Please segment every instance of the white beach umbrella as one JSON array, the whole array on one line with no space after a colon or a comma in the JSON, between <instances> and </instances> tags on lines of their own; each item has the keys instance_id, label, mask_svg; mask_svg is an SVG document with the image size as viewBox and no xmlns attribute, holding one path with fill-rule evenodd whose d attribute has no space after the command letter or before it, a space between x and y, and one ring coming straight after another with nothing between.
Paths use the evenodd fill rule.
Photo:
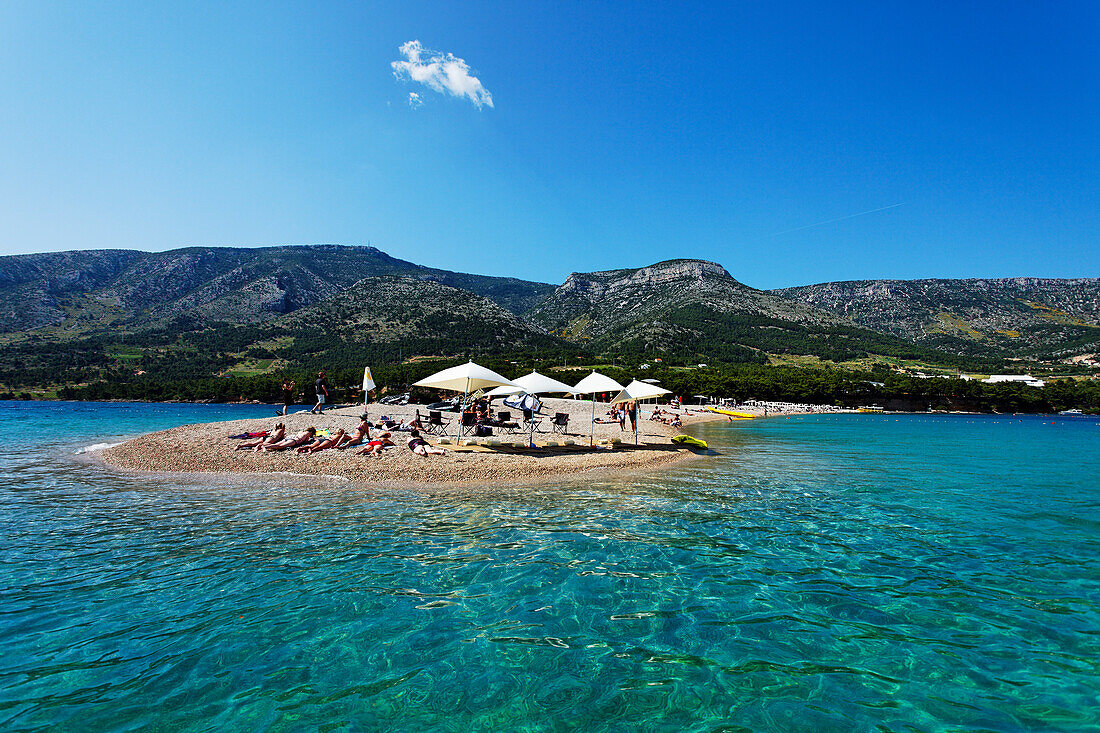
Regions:
<instances>
[{"instance_id":1,"label":"white beach umbrella","mask_svg":"<svg viewBox=\"0 0 1100 733\"><path fill-rule=\"evenodd\" d=\"M368 396L370 391L375 389L376 385L373 379L369 365L364 368L362 387L364 394L364 404L366 404L369 400Z\"/></svg>"},{"instance_id":2,"label":"white beach umbrella","mask_svg":"<svg viewBox=\"0 0 1100 733\"><path fill-rule=\"evenodd\" d=\"M575 392L575 388L550 377L541 374L533 370L530 374L518 378L512 381L515 386L504 386L495 388L487 393L490 397L511 395L523 393L532 394L557 393L555 392L570 393Z\"/></svg>"},{"instance_id":3,"label":"white beach umbrella","mask_svg":"<svg viewBox=\"0 0 1100 733\"><path fill-rule=\"evenodd\" d=\"M664 394L668 394L672 391L655 385L635 380L626 386L616 397L612 399L611 404L617 404L629 401L654 398Z\"/></svg>"},{"instance_id":4,"label":"white beach umbrella","mask_svg":"<svg viewBox=\"0 0 1100 733\"><path fill-rule=\"evenodd\" d=\"M534 395L549 393L566 393L575 392L574 388L560 381L541 374L533 370L531 373L513 380L513 385L498 387L488 393L490 397L523 393ZM530 424L529 442L533 443L534 420Z\"/></svg>"},{"instance_id":5,"label":"white beach umbrella","mask_svg":"<svg viewBox=\"0 0 1100 733\"><path fill-rule=\"evenodd\" d=\"M616 380L594 371L575 385L571 391L576 394L592 394L592 414L590 430L590 446L594 441L594 426L595 394L602 392L620 392L623 388Z\"/></svg>"},{"instance_id":6,"label":"white beach umbrella","mask_svg":"<svg viewBox=\"0 0 1100 733\"><path fill-rule=\"evenodd\" d=\"M612 405L632 401L642 400L657 397L661 395L670 393L672 391L655 385L640 381L634 380L623 389L611 402ZM635 442L638 443L637 434L637 423L635 420Z\"/></svg>"},{"instance_id":7,"label":"white beach umbrella","mask_svg":"<svg viewBox=\"0 0 1100 733\"><path fill-rule=\"evenodd\" d=\"M476 364L471 361L466 364L443 370L417 382L412 386L417 386L463 392L463 400L459 415L456 442L461 435L461 424L467 397L472 389L476 390L488 387L508 386L513 387L517 386L510 380L489 369Z\"/></svg>"}]
</instances>

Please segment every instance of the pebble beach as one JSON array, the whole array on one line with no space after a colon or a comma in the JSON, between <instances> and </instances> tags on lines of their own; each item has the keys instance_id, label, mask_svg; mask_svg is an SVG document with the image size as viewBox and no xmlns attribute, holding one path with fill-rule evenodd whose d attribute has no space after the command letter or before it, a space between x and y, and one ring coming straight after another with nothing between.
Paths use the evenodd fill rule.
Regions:
<instances>
[{"instance_id":1,"label":"pebble beach","mask_svg":"<svg viewBox=\"0 0 1100 733\"><path fill-rule=\"evenodd\" d=\"M446 436L423 436L433 443L449 450L446 455L422 457L407 450L408 433L393 432L394 447L386 449L381 459L357 454L357 448L300 454L292 450L276 452L235 451L239 441L228 436L273 429L276 422L284 422L288 436L306 428L353 431L364 411L375 422L385 416L397 420L428 415L424 405L399 406L376 404L335 407L315 416L299 405L284 418L256 419L187 425L145 435L105 450L101 458L110 466L133 471L228 474L290 474L340 478L356 485L379 487L426 487L472 485L514 485L604 471L631 471L654 468L686 459L696 454L670 441L683 431L649 419L653 405L646 405L638 422L637 445L628 423L625 431L616 423L596 423L593 437L597 447L588 451L592 402L563 399L543 399L544 419L535 435L536 450L525 449L527 434L495 434L491 437L456 439L454 421ZM684 426L725 417L699 411L679 410ZM570 415L567 435L550 433L550 420L556 412ZM605 418L609 405L596 402L596 418ZM456 420L457 413L444 413L445 419Z\"/></svg>"}]
</instances>

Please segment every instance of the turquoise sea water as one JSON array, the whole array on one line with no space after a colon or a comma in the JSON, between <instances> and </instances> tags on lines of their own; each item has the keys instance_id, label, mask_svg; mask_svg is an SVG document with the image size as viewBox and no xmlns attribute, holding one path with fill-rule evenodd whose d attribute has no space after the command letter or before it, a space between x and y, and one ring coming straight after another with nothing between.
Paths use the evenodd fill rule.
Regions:
<instances>
[{"instance_id":1,"label":"turquoise sea water","mask_svg":"<svg viewBox=\"0 0 1100 733\"><path fill-rule=\"evenodd\" d=\"M609 477L486 495L373 491L238 479L217 483L120 475L73 455L80 447L181 423L270 414L270 407L0 402L0 642L0 730L626 730L775 731L1100 730L1100 424L1092 419L943 416L820 416L708 425L697 431L721 454L644 478Z\"/></svg>"}]
</instances>

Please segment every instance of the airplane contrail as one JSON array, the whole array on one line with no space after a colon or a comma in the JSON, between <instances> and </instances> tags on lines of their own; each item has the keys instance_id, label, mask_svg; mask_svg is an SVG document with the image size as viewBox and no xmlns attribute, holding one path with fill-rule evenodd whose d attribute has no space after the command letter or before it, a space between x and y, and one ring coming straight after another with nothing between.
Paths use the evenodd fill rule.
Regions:
<instances>
[{"instance_id":1,"label":"airplane contrail","mask_svg":"<svg viewBox=\"0 0 1100 733\"><path fill-rule=\"evenodd\" d=\"M904 202L894 204L878 208L818 222L774 233L767 236L774 237L807 229L819 226L838 222L895 208L902 206Z\"/></svg>"}]
</instances>

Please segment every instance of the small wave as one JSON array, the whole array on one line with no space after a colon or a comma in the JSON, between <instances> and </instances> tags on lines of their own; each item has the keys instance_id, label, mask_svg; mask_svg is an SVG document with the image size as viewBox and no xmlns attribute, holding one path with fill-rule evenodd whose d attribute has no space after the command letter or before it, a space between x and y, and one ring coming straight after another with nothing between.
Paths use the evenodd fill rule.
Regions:
<instances>
[{"instance_id":1,"label":"small wave","mask_svg":"<svg viewBox=\"0 0 1100 733\"><path fill-rule=\"evenodd\" d=\"M78 448L75 452L75 454L81 454L102 451L122 444L123 440L119 442L109 443L104 442L92 444L84 447Z\"/></svg>"}]
</instances>

